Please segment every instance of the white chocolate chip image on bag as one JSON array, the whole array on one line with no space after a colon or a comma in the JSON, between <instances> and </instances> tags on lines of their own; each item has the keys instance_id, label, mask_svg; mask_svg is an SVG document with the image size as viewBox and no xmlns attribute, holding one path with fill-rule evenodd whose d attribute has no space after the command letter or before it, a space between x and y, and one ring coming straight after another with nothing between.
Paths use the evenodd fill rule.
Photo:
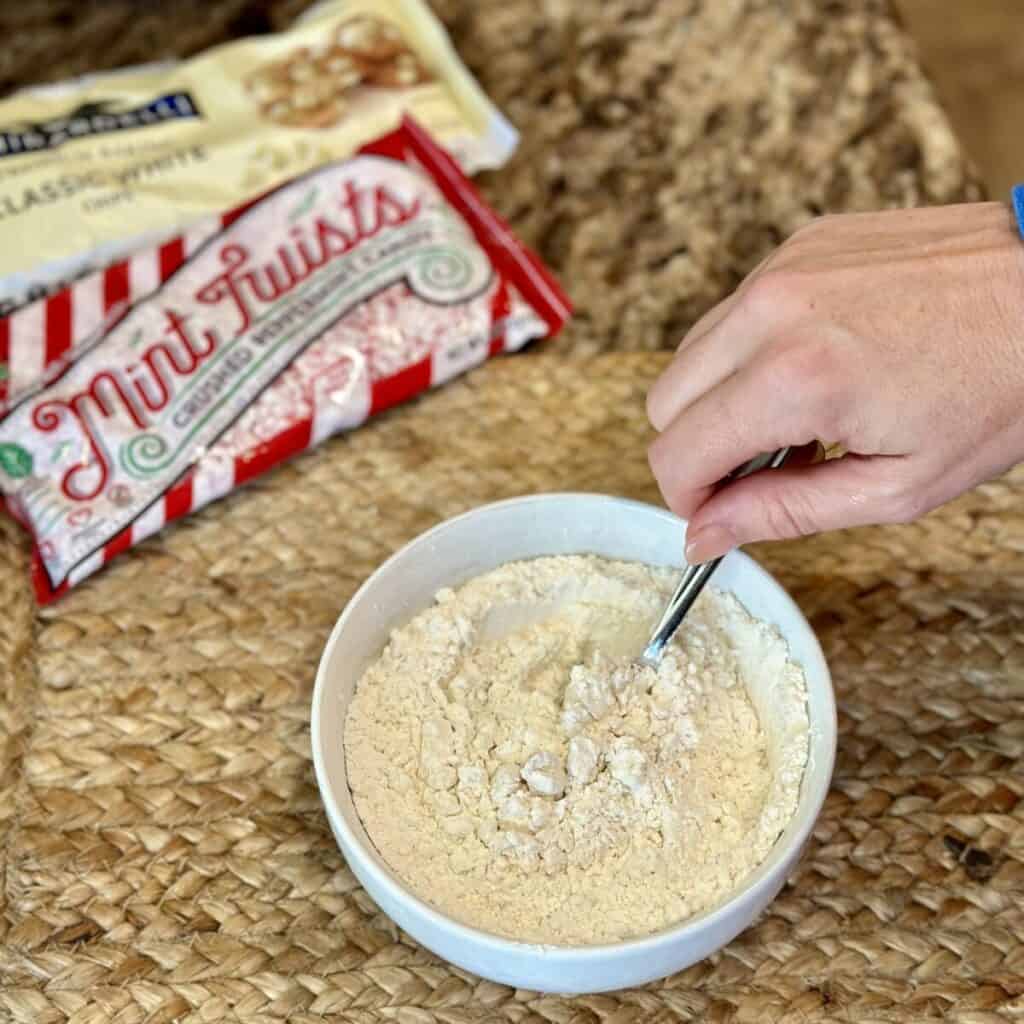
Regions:
<instances>
[{"instance_id":1,"label":"white chocolate chip image on bag","mask_svg":"<svg viewBox=\"0 0 1024 1024\"><path fill-rule=\"evenodd\" d=\"M388 88L399 88L416 86L430 80L429 74L413 53L403 53L395 57L393 61L379 62L370 69L367 75L367 81L374 86Z\"/></svg>"},{"instance_id":2,"label":"white chocolate chip image on bag","mask_svg":"<svg viewBox=\"0 0 1024 1024\"><path fill-rule=\"evenodd\" d=\"M408 52L408 47L398 29L393 25L378 18L367 16L360 16L342 22L334 36L339 46L356 56L375 62L392 60L401 54Z\"/></svg>"},{"instance_id":3,"label":"white chocolate chip image on bag","mask_svg":"<svg viewBox=\"0 0 1024 1024\"><path fill-rule=\"evenodd\" d=\"M332 47L319 59L317 67L320 75L333 83L338 90L348 90L362 84L365 79L365 69L353 55L342 47Z\"/></svg>"},{"instance_id":4,"label":"white chocolate chip image on bag","mask_svg":"<svg viewBox=\"0 0 1024 1024\"><path fill-rule=\"evenodd\" d=\"M258 105L262 117L283 126L308 129L327 129L354 113L353 105L360 92L369 89L407 89L433 81L433 77L394 24L377 17L362 15L341 21L332 37L332 45L319 50L301 46L281 59L258 68L245 78L246 91Z\"/></svg>"}]
</instances>

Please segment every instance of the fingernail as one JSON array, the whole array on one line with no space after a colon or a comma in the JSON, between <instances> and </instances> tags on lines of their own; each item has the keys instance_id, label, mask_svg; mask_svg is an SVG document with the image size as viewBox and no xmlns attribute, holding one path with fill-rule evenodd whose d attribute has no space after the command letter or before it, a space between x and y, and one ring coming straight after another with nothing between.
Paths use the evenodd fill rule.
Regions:
<instances>
[{"instance_id":1,"label":"fingernail","mask_svg":"<svg viewBox=\"0 0 1024 1024\"><path fill-rule=\"evenodd\" d=\"M716 524L709 524L688 535L685 550L685 556L688 563L694 565L708 561L723 555L738 546L738 540L733 532L727 526Z\"/></svg>"}]
</instances>

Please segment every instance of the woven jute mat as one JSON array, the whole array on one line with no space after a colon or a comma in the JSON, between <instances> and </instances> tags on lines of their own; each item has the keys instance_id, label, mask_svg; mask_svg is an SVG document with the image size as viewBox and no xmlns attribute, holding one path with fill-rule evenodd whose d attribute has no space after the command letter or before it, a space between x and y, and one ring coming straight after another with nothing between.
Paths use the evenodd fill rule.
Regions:
<instances>
[{"instance_id":1,"label":"woven jute mat","mask_svg":"<svg viewBox=\"0 0 1024 1024\"><path fill-rule=\"evenodd\" d=\"M942 1015L974 1024L1018 1019L1024 1008L1024 827L1022 820L1024 549L1024 473L987 485L917 525L837 534L755 551L793 593L821 637L835 678L840 714L839 754L832 793L792 882L756 925L708 961L641 990L581 999L548 998L487 983L446 966L396 930L358 887L334 843L321 809L310 763L308 717L314 669L331 626L354 589L393 549L440 519L490 500L530 492L577 488L657 500L645 458L644 393L665 357L637 352L570 360L553 351L495 361L463 380L325 445L147 543L43 613L34 615L27 586L25 542L11 526L0 527L3 789L0 795L0 1018L36 1024L127 1024L174 1021L530 1022L725 1021L916 1021Z\"/></svg>"},{"instance_id":2,"label":"woven jute mat","mask_svg":"<svg viewBox=\"0 0 1024 1024\"><path fill-rule=\"evenodd\" d=\"M557 273L579 309L562 342L577 352L671 347L687 325L723 296L779 242L818 213L962 201L981 196L981 189L887 0L432 0L462 56L484 87L522 132L521 148L508 166L481 179L488 198ZM8 0L0 9L0 90L89 70L189 54L232 37L284 27L310 0Z\"/></svg>"}]
</instances>

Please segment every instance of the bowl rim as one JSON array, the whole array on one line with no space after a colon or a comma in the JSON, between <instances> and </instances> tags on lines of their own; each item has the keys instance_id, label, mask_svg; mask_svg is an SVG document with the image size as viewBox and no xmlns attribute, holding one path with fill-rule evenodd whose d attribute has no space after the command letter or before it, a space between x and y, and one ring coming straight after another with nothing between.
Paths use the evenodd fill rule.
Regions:
<instances>
[{"instance_id":1,"label":"bowl rim","mask_svg":"<svg viewBox=\"0 0 1024 1024\"><path fill-rule=\"evenodd\" d=\"M828 756L801 780L808 789L799 796L794 819L805 801L816 809L781 847L782 832L763 861L747 877L743 884L710 908L679 923L666 926L650 934L585 946L539 943L505 937L456 920L416 895L388 866L367 835L370 850L350 827L333 792L334 782L328 777L325 760L321 714L327 690L327 666L352 610L388 566L406 556L411 549L479 514L511 505L538 504L553 500L577 499L596 500L657 515L685 525L686 521L668 510L642 501L594 492L568 491L517 496L479 505L444 520L409 540L378 565L347 601L326 642L318 664L312 698L310 729L314 775L327 818L348 866L357 874L365 873L395 901L405 904L433 927L480 949L499 954L543 953L548 963L578 964L614 953L643 954L725 924L738 905L773 889L775 871L791 852L799 855L815 827L831 784L836 752L838 725L834 689L828 664L814 630L786 589L751 557L736 549L726 556L776 592L780 604L787 607L805 627L819 655L824 674L827 703L822 721L809 722L826 733ZM359 860L358 870L351 864L350 857Z\"/></svg>"}]
</instances>

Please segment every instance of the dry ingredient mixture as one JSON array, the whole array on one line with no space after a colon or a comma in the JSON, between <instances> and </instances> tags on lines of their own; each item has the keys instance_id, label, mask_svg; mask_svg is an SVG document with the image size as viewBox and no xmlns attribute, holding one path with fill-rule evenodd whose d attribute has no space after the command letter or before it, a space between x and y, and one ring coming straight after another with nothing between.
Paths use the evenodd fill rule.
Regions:
<instances>
[{"instance_id":1,"label":"dry ingredient mixture","mask_svg":"<svg viewBox=\"0 0 1024 1024\"><path fill-rule=\"evenodd\" d=\"M702 596L656 670L632 663L677 578L673 571L583 555L509 563L454 590L441 590L433 606L393 633L385 649L358 684L344 730L348 777L358 814L382 857L418 895L465 923L517 939L556 944L590 944L649 934L722 901L763 860L795 811L808 745L805 680L777 632L752 618L732 596L710 589Z\"/></svg>"}]
</instances>

